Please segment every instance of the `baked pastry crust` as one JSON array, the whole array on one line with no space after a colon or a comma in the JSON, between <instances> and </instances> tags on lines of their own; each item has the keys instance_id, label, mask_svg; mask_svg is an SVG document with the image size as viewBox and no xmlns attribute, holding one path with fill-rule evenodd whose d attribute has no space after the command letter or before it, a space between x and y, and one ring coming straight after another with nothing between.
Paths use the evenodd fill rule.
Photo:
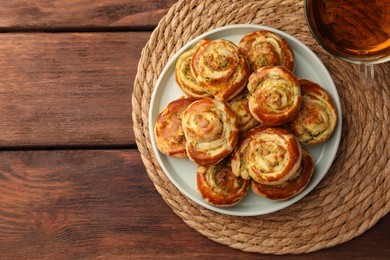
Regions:
<instances>
[{"instance_id":1,"label":"baked pastry crust","mask_svg":"<svg viewBox=\"0 0 390 260\"><path fill-rule=\"evenodd\" d=\"M253 116L250 112L249 109L249 94L248 90L244 87L243 91L232 99L227 102L227 103L232 110L236 113L240 132L243 133L256 126L260 124L259 123Z\"/></svg>"},{"instance_id":2,"label":"baked pastry crust","mask_svg":"<svg viewBox=\"0 0 390 260\"><path fill-rule=\"evenodd\" d=\"M223 160L226 156L232 152L237 143L239 133L236 115L223 101L209 98L205 98L196 101L187 107L183 114L182 121L183 130L187 141L186 144L186 150L189 158L196 163L200 165L206 165L215 164Z\"/></svg>"},{"instance_id":3,"label":"baked pastry crust","mask_svg":"<svg viewBox=\"0 0 390 260\"><path fill-rule=\"evenodd\" d=\"M302 156L301 146L294 136L285 129L277 127L266 127L258 126L253 128L243 135L233 153L231 160L232 171L236 176L240 176L245 179L251 179L259 183L272 185L281 184L295 174L300 165Z\"/></svg>"},{"instance_id":4,"label":"baked pastry crust","mask_svg":"<svg viewBox=\"0 0 390 260\"><path fill-rule=\"evenodd\" d=\"M283 66L289 70L293 71L295 67L295 61L294 54L292 50L286 40L278 35L270 31L264 30L252 32L244 36L240 41L238 45L240 53L242 53L247 59L250 66L252 72L257 70L259 68L267 66Z\"/></svg>"},{"instance_id":5,"label":"baked pastry crust","mask_svg":"<svg viewBox=\"0 0 390 260\"><path fill-rule=\"evenodd\" d=\"M244 198L248 191L250 186L250 181L234 175L232 172L229 160L226 159L221 162L217 164L206 166L198 166L197 173L197 187L203 199L208 203L215 206L224 207L229 207L234 205L241 201Z\"/></svg>"},{"instance_id":6,"label":"baked pastry crust","mask_svg":"<svg viewBox=\"0 0 390 260\"><path fill-rule=\"evenodd\" d=\"M264 126L280 126L292 120L296 115L300 107L301 99L301 94L299 82L295 75L290 71L283 67L262 67L250 75L247 87L250 93L249 102L249 108L252 115Z\"/></svg>"},{"instance_id":7,"label":"baked pastry crust","mask_svg":"<svg viewBox=\"0 0 390 260\"><path fill-rule=\"evenodd\" d=\"M337 123L337 110L333 101L328 92L319 85L306 79L300 79L299 81L301 88L302 100L301 107L296 116L292 121L287 124L289 129L297 138L302 143L308 145L316 145L325 142L333 133Z\"/></svg>"},{"instance_id":8,"label":"baked pastry crust","mask_svg":"<svg viewBox=\"0 0 390 260\"><path fill-rule=\"evenodd\" d=\"M250 74L249 66L244 56L240 54L236 45L230 41L223 39L217 40L204 40L196 50L193 56L191 64L191 70L199 85L204 86L207 92L216 98L222 100L229 100L238 94L244 88Z\"/></svg>"},{"instance_id":9,"label":"baked pastry crust","mask_svg":"<svg viewBox=\"0 0 390 260\"><path fill-rule=\"evenodd\" d=\"M302 160L301 165L297 172L291 177L287 180L280 184L276 185L268 185L262 184L252 181L251 186L254 193L260 196L268 198L274 200L286 200L298 194L303 191L310 181L313 174L314 168L314 163L312 157L308 151L302 148Z\"/></svg>"},{"instance_id":10,"label":"baked pastry crust","mask_svg":"<svg viewBox=\"0 0 390 260\"><path fill-rule=\"evenodd\" d=\"M182 115L187 106L196 100L196 99L190 97L188 98L182 97L169 103L159 114L154 128L154 132L157 146L160 152L171 157L178 158L187 158L185 147L186 140L182 128Z\"/></svg>"},{"instance_id":11,"label":"baked pastry crust","mask_svg":"<svg viewBox=\"0 0 390 260\"><path fill-rule=\"evenodd\" d=\"M191 71L191 63L193 55L198 47L205 41L201 40L194 47L180 55L176 63L175 70L175 75L176 81L181 89L189 96L198 98L202 98L212 96L206 90L204 86L200 86L197 81L193 75Z\"/></svg>"}]
</instances>

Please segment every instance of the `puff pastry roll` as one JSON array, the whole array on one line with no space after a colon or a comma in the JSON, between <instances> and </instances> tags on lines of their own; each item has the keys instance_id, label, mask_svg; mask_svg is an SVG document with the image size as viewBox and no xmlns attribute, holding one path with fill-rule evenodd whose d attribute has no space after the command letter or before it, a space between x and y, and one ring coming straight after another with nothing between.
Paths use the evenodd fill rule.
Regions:
<instances>
[{"instance_id":1,"label":"puff pastry roll","mask_svg":"<svg viewBox=\"0 0 390 260\"><path fill-rule=\"evenodd\" d=\"M297 138L302 143L308 145L316 145L325 142L333 133L337 123L337 110L331 97L327 91L317 84L305 79L300 79L299 82L301 87L302 101L300 110L294 119L290 122L287 125L289 129Z\"/></svg>"},{"instance_id":2,"label":"puff pastry roll","mask_svg":"<svg viewBox=\"0 0 390 260\"><path fill-rule=\"evenodd\" d=\"M232 171L236 176L240 176L245 179L251 179L259 183L273 185L282 183L291 177L298 169L301 163L302 154L301 147L299 143L294 136L285 129L273 127L266 127L258 126L253 128L243 135L233 153L231 160Z\"/></svg>"},{"instance_id":3,"label":"puff pastry roll","mask_svg":"<svg viewBox=\"0 0 390 260\"><path fill-rule=\"evenodd\" d=\"M198 83L206 88L207 92L216 98L222 100L229 100L238 94L246 85L250 72L249 66L244 56L239 53L238 48L234 43L224 39L220 39L218 40L205 40L196 50L193 56L191 64L191 70Z\"/></svg>"},{"instance_id":4,"label":"puff pastry roll","mask_svg":"<svg viewBox=\"0 0 390 260\"><path fill-rule=\"evenodd\" d=\"M240 132L243 133L256 126L260 124L259 123L252 115L249 110L249 103L248 105L249 99L249 93L248 91L245 87L244 90L238 95L232 99L227 102L227 103L232 110L236 113Z\"/></svg>"},{"instance_id":5,"label":"puff pastry roll","mask_svg":"<svg viewBox=\"0 0 390 260\"><path fill-rule=\"evenodd\" d=\"M196 48L200 46L204 42L201 40L196 46L180 55L176 63L175 70L175 75L176 81L181 89L189 96L198 98L202 98L212 96L205 90L204 86L200 86L197 81L193 75L191 71L191 63L193 55L195 52Z\"/></svg>"},{"instance_id":6,"label":"puff pastry roll","mask_svg":"<svg viewBox=\"0 0 390 260\"><path fill-rule=\"evenodd\" d=\"M199 165L206 165L215 164L223 160L226 156L232 152L238 140L239 131L235 113L222 101L209 98L205 98L194 102L185 109L182 119L182 126L187 141L186 144L186 149L188 157L193 161Z\"/></svg>"},{"instance_id":7,"label":"puff pastry roll","mask_svg":"<svg viewBox=\"0 0 390 260\"><path fill-rule=\"evenodd\" d=\"M292 120L299 110L301 101L301 94L299 82L295 75L290 71L283 67L262 67L250 75L247 87L250 93L249 102L249 108L252 115L264 126L280 126Z\"/></svg>"},{"instance_id":8,"label":"puff pastry roll","mask_svg":"<svg viewBox=\"0 0 390 260\"><path fill-rule=\"evenodd\" d=\"M286 200L300 193L307 185L309 183L314 171L314 163L312 158L310 154L306 149L302 149L302 160L301 165L297 172L291 177L283 183L276 185L268 185L262 184L252 181L251 186L254 193L260 196L268 198L274 200Z\"/></svg>"},{"instance_id":9,"label":"puff pastry roll","mask_svg":"<svg viewBox=\"0 0 390 260\"><path fill-rule=\"evenodd\" d=\"M197 187L203 199L208 203L215 206L223 207L227 207L232 206L236 204L242 200L248 192L250 185L250 181L236 176L232 172L231 167L229 161L225 159L220 163L208 166L198 166L197 173Z\"/></svg>"},{"instance_id":10,"label":"puff pastry roll","mask_svg":"<svg viewBox=\"0 0 390 260\"><path fill-rule=\"evenodd\" d=\"M285 39L270 31L263 30L261 31L256 31L248 34L243 37L238 44L239 50L247 59L251 69L251 71L255 71L259 68L267 66L282 66L292 71L294 70L295 64L294 53Z\"/></svg>"},{"instance_id":11,"label":"puff pastry roll","mask_svg":"<svg viewBox=\"0 0 390 260\"><path fill-rule=\"evenodd\" d=\"M182 127L182 115L187 106L197 99L191 98L186 98L182 97L169 103L159 114L154 128L155 137L157 146L160 152L166 155L177 158L186 158L187 156L185 146L186 141Z\"/></svg>"}]
</instances>

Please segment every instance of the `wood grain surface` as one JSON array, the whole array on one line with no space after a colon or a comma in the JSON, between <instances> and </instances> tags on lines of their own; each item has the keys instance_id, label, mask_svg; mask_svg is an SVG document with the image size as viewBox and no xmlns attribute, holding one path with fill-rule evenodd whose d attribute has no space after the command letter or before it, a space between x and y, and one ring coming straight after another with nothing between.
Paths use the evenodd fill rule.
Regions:
<instances>
[{"instance_id":1,"label":"wood grain surface","mask_svg":"<svg viewBox=\"0 0 390 260\"><path fill-rule=\"evenodd\" d=\"M0 259L176 259L180 258L201 259L279 259L279 256L246 253L214 242L190 228L170 209L157 192L146 172L136 145L131 117L131 96L140 54L154 28L175 0L160 1L156 0L74 0L38 1L15 0L0 2L0 146ZM390 259L390 216L387 215L368 231L346 243L305 255L286 255L284 259Z\"/></svg>"},{"instance_id":2,"label":"wood grain surface","mask_svg":"<svg viewBox=\"0 0 390 260\"><path fill-rule=\"evenodd\" d=\"M0 5L0 30L4 31L11 30L80 30L123 28L140 30L154 28L158 22L166 13L171 5L175 3L175 0L168 0L164 1L156 0L139 0L135 1L129 0L56 0L58 1L46 0L27 1L25 0L14 0L10 1L3 1Z\"/></svg>"},{"instance_id":3,"label":"wood grain surface","mask_svg":"<svg viewBox=\"0 0 390 260\"><path fill-rule=\"evenodd\" d=\"M75 146L118 145L122 146L135 145L131 116L131 97L136 70L141 50L149 36L151 32L124 32L112 33L42 33L24 34L14 33L0 34L0 119L0 147L37 146L41 147L50 146Z\"/></svg>"},{"instance_id":4,"label":"wood grain surface","mask_svg":"<svg viewBox=\"0 0 390 260\"><path fill-rule=\"evenodd\" d=\"M122 259L147 258L170 258L189 257L193 259L203 257L219 257L225 259L272 259L278 257L274 256L247 253L229 248L211 241L190 228L178 217L172 211L162 199L147 176L137 150L96 150L18 151L0 153L0 206L0 259L28 258L33 259L94 259L99 257L110 259L117 257ZM339 259L351 259L355 257L368 260L372 255L381 260L390 255L389 238L388 231L390 227L389 217L387 216L371 230L349 242L332 248L300 256L298 258L311 259L317 257L328 259L336 254ZM299 256L286 256L287 259L294 259Z\"/></svg>"}]
</instances>

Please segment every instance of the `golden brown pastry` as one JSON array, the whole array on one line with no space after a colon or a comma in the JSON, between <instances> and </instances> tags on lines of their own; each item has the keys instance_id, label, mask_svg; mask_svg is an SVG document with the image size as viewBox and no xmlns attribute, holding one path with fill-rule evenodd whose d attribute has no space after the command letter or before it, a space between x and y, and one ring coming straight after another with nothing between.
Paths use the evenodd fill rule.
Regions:
<instances>
[{"instance_id":1,"label":"golden brown pastry","mask_svg":"<svg viewBox=\"0 0 390 260\"><path fill-rule=\"evenodd\" d=\"M227 103L232 110L236 113L240 132L243 133L254 127L258 125L259 123L253 116L250 112L248 103L249 93L248 91L245 87L242 92L238 95L236 96Z\"/></svg>"},{"instance_id":2,"label":"golden brown pastry","mask_svg":"<svg viewBox=\"0 0 390 260\"><path fill-rule=\"evenodd\" d=\"M302 101L300 110L294 119L287 125L290 130L297 138L302 143L308 145L313 145L325 142L333 133L337 123L337 110L331 97L322 87L315 83L305 79L300 79L299 82L301 87Z\"/></svg>"},{"instance_id":3,"label":"golden brown pastry","mask_svg":"<svg viewBox=\"0 0 390 260\"><path fill-rule=\"evenodd\" d=\"M257 70L259 68L267 66L282 66L292 71L295 66L295 62L294 55L292 50L285 39L270 31L263 30L253 32L246 35L241 39L238 45L240 53L242 53L247 59L250 66L252 72Z\"/></svg>"},{"instance_id":4,"label":"golden brown pastry","mask_svg":"<svg viewBox=\"0 0 390 260\"><path fill-rule=\"evenodd\" d=\"M237 143L239 131L235 113L222 101L209 98L205 98L194 102L186 108L183 114L182 121L183 130L187 141L186 144L186 150L189 158L196 163L200 165L206 165L215 164L223 160L227 155L231 153Z\"/></svg>"},{"instance_id":5,"label":"golden brown pastry","mask_svg":"<svg viewBox=\"0 0 390 260\"><path fill-rule=\"evenodd\" d=\"M313 173L314 167L314 163L312 158L310 154L307 150L303 149L302 152L302 160L301 165L297 172L291 177L287 180L280 184L276 185L268 185L262 184L252 181L251 186L252 190L258 195L264 197L274 200L285 200L290 198L300 193L307 185L309 183Z\"/></svg>"},{"instance_id":6,"label":"golden brown pastry","mask_svg":"<svg viewBox=\"0 0 390 260\"><path fill-rule=\"evenodd\" d=\"M212 96L206 91L204 86L200 86L197 81L194 77L191 71L191 63L193 55L195 52L196 48L200 46L204 42L201 40L196 46L180 55L176 63L175 70L175 75L176 81L181 89L188 95L192 97L201 98Z\"/></svg>"},{"instance_id":7,"label":"golden brown pastry","mask_svg":"<svg viewBox=\"0 0 390 260\"><path fill-rule=\"evenodd\" d=\"M192 58L191 69L194 76L199 84L200 85L205 87L207 92L216 98L222 100L228 100L234 97L244 88L249 76L250 72L249 66L244 56L238 52L238 47L233 43L224 39L220 39L218 40L205 40L196 50Z\"/></svg>"},{"instance_id":8,"label":"golden brown pastry","mask_svg":"<svg viewBox=\"0 0 390 260\"><path fill-rule=\"evenodd\" d=\"M236 176L240 176L245 179L251 179L259 183L272 185L281 184L295 174L301 163L302 154L300 145L293 135L283 128L258 126L253 128L243 135L233 153L231 160L232 171Z\"/></svg>"},{"instance_id":9,"label":"golden brown pastry","mask_svg":"<svg viewBox=\"0 0 390 260\"><path fill-rule=\"evenodd\" d=\"M295 75L290 71L283 67L280 67L262 67L250 75L247 87L250 93L249 102L249 108L252 115L264 126L280 126L292 120L298 112L301 101L301 94L299 82Z\"/></svg>"},{"instance_id":10,"label":"golden brown pastry","mask_svg":"<svg viewBox=\"0 0 390 260\"><path fill-rule=\"evenodd\" d=\"M197 187L204 200L208 203L215 206L226 207L232 206L238 203L244 198L248 191L250 186L250 180L245 180L240 177L235 176L232 172L231 167L229 161L226 159L219 163L208 166L198 166L197 173Z\"/></svg>"},{"instance_id":11,"label":"golden brown pastry","mask_svg":"<svg viewBox=\"0 0 390 260\"><path fill-rule=\"evenodd\" d=\"M182 115L187 106L197 99L191 98L186 98L182 97L169 103L158 115L154 130L156 141L157 146L160 152L166 155L177 158L187 158L185 147L186 140L182 128Z\"/></svg>"}]
</instances>

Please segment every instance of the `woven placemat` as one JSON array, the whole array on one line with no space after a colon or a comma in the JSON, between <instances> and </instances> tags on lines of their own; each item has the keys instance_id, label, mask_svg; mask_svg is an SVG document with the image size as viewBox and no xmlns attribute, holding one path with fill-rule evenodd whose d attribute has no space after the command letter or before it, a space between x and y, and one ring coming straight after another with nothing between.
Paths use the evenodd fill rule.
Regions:
<instances>
[{"instance_id":1,"label":"woven placemat","mask_svg":"<svg viewBox=\"0 0 390 260\"><path fill-rule=\"evenodd\" d=\"M148 174L158 191L166 202L179 217L192 228L214 241L245 251L273 254L301 253L310 252L345 242L361 234L372 226L390 210L390 147L388 143L390 124L390 68L389 63L376 66L377 77L375 87L371 89L364 89L358 82L357 66L344 62L329 55L318 45L310 33L304 17L302 0L279 1L271 0L246 1L230 0L183 0L175 4L157 26L142 52L135 81L132 99L134 130L138 147ZM327 175L314 190L298 202L287 208L271 214L253 217L239 217L224 215L208 210L192 202L180 193L161 170L152 150L149 134L148 116L151 94L158 77L169 59L188 41L209 30L220 26L249 23L269 26L284 31L300 40L313 50L324 63L335 81L342 104L343 122L342 140L335 160Z\"/></svg>"}]
</instances>

